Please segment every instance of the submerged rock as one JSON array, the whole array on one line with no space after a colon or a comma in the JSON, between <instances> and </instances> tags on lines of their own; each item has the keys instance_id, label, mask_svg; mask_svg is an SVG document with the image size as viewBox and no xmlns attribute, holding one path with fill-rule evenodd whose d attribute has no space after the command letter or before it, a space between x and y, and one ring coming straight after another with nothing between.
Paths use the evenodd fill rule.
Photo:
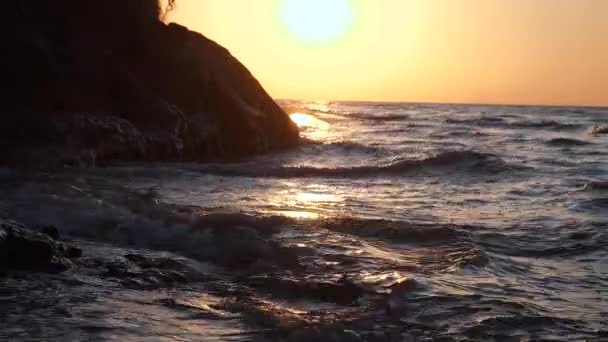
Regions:
<instances>
[{"instance_id":1,"label":"submerged rock","mask_svg":"<svg viewBox=\"0 0 608 342\"><path fill-rule=\"evenodd\" d=\"M0 271L5 270L24 270L48 272L60 272L70 268L71 262L67 259L79 257L82 253L80 249L57 241L45 234L36 232L14 222L4 220L0 220Z\"/></svg>"},{"instance_id":2,"label":"submerged rock","mask_svg":"<svg viewBox=\"0 0 608 342\"><path fill-rule=\"evenodd\" d=\"M3 72L1 100L3 104L0 123L0 162L46 164L54 166L92 166L115 160L178 160L201 161L241 157L292 146L299 142L298 128L245 67L223 47L200 34L174 23L168 24L160 21L159 0L81 2L77 0L26 0L7 4L5 23L10 28L0 32L0 41L6 52L0 68Z\"/></svg>"}]
</instances>

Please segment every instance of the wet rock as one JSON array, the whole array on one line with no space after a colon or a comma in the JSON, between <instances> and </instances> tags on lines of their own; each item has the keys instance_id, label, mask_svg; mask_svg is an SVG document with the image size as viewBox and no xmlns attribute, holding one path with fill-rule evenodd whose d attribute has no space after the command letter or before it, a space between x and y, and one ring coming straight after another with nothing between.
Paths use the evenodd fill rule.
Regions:
<instances>
[{"instance_id":1,"label":"wet rock","mask_svg":"<svg viewBox=\"0 0 608 342\"><path fill-rule=\"evenodd\" d=\"M169 258L156 258L146 257L142 255L136 254L128 254L124 257L138 266L143 269L157 268L158 269L181 270L187 269L186 265L179 261L175 259Z\"/></svg>"},{"instance_id":2,"label":"wet rock","mask_svg":"<svg viewBox=\"0 0 608 342\"><path fill-rule=\"evenodd\" d=\"M26 270L48 272L60 272L69 268L72 263L67 259L78 256L82 253L77 252L78 248L61 243L56 241L47 235L32 230L15 222L0 220L0 270Z\"/></svg>"},{"instance_id":3,"label":"wet rock","mask_svg":"<svg viewBox=\"0 0 608 342\"><path fill-rule=\"evenodd\" d=\"M124 260L115 260L104 265L107 271L103 274L105 277L116 278L123 286L136 289L154 289L171 287L191 281L201 279L201 275L179 261L169 258L154 258L136 254L126 254Z\"/></svg>"}]
</instances>

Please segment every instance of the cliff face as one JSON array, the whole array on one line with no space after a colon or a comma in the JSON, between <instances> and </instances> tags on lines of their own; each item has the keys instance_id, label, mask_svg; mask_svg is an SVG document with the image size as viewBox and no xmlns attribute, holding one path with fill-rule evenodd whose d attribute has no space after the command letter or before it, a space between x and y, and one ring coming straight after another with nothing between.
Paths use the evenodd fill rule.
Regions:
<instances>
[{"instance_id":1,"label":"cliff face","mask_svg":"<svg viewBox=\"0 0 608 342\"><path fill-rule=\"evenodd\" d=\"M245 67L225 49L202 35L176 24L166 24L159 20L160 12L157 0L114 0L92 1L70 0L23 0L8 4L4 11L10 15L3 25L7 26L0 34L0 42L3 46L1 90L0 127L0 162L21 159L28 154L49 156L81 160L83 155L98 161L117 160L182 160L199 161L236 158L292 146L298 143L298 129Z\"/></svg>"}]
</instances>

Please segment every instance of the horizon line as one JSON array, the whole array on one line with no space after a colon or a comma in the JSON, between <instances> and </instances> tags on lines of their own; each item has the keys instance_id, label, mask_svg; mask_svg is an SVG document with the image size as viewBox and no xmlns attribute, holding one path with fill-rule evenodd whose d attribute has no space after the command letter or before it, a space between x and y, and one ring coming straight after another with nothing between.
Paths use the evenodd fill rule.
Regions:
<instances>
[{"instance_id":1,"label":"horizon line","mask_svg":"<svg viewBox=\"0 0 608 342\"><path fill-rule=\"evenodd\" d=\"M490 106L513 107L550 107L561 108L574 107L585 108L604 109L608 109L608 104L596 105L556 104L536 104L514 103L503 103L481 102L477 103L473 102L452 102L448 101L444 102L436 101L414 101L406 100L402 101L394 100L354 100L318 99L312 100L308 99L286 98L273 98L277 101L300 101L321 102L364 103L380 103L403 104L421 104L444 105L458 105L481 106Z\"/></svg>"}]
</instances>

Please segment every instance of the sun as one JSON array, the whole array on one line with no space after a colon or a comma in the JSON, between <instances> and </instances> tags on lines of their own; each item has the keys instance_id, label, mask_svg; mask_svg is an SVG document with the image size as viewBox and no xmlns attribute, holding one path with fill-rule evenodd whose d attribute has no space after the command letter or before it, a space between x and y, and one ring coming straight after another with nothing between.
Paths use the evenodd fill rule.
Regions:
<instances>
[{"instance_id":1,"label":"sun","mask_svg":"<svg viewBox=\"0 0 608 342\"><path fill-rule=\"evenodd\" d=\"M322 45L336 42L348 35L352 29L355 18L355 6L352 0L283 0L280 15L283 26L291 36L310 44Z\"/></svg>"}]
</instances>

